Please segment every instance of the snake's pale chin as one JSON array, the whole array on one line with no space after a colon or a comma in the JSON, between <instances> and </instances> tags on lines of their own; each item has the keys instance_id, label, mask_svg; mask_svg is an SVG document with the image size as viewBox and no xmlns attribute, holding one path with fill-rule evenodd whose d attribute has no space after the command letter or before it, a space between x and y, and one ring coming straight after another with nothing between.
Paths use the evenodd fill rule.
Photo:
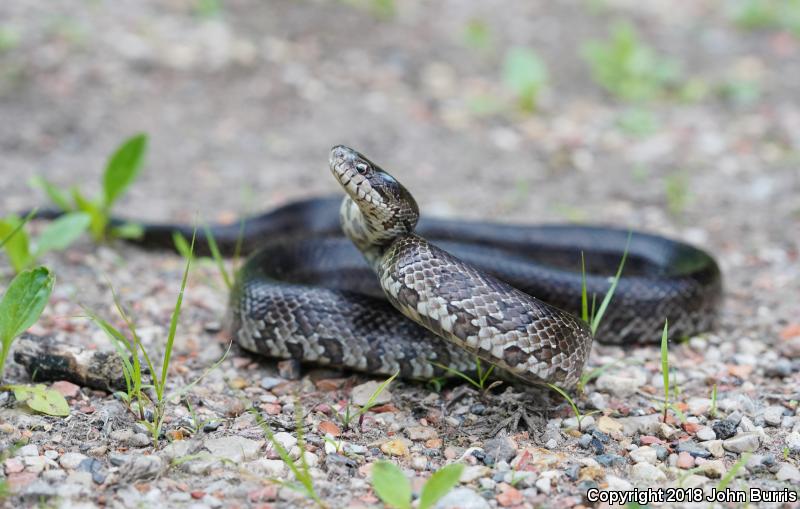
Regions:
<instances>
[{"instance_id":1,"label":"snake's pale chin","mask_svg":"<svg viewBox=\"0 0 800 509\"><path fill-rule=\"evenodd\" d=\"M369 261L375 257L366 251L380 251L400 236L411 234L417 222L419 214L416 202L411 195L395 178L355 150L340 145L333 148L329 158L331 171L348 196L342 203L340 217L344 232L365 255Z\"/></svg>"}]
</instances>

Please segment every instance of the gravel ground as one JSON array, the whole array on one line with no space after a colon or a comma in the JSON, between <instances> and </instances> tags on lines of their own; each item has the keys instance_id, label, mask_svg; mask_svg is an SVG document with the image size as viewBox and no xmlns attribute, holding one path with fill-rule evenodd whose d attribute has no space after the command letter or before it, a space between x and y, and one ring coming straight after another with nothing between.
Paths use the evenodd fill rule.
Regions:
<instances>
[{"instance_id":1,"label":"gravel ground","mask_svg":"<svg viewBox=\"0 0 800 509\"><path fill-rule=\"evenodd\" d=\"M578 423L565 403L555 399L517 428L492 436L488 430L507 416L515 390L501 388L486 396L456 384L439 392L420 384L395 382L359 426L345 427L337 417L352 396L355 401L376 382L348 373L304 369L300 378L237 349L188 394L198 422L182 404L171 405L164 439L156 450L122 403L109 394L57 381L73 409L67 419L30 414L5 393L0 411L0 445L5 451L2 471L12 492L4 506L125 507L304 507L313 503L274 481L292 477L247 408L260 408L293 458L305 453L317 491L330 507L381 507L368 479L374 461L388 457L405 470L417 492L430 472L456 460L467 464L460 486L439 503L439 508L588 506L590 489L623 490L652 487L716 488L733 471L729 487L765 489L777 495L800 486L800 262L800 39L779 30L744 31L731 20L728 2L704 0L674 6L671 1L397 2L395 14L383 17L366 2L233 0L210 12L191 0L91 2L56 0L0 3L0 137L3 213L45 202L27 183L34 174L96 192L105 158L122 139L139 130L151 135L147 167L120 205L119 213L143 219L220 220L337 189L325 170L328 147L341 142L362 150L400 177L417 198L423 214L529 222L589 221L643 229L693 242L716 254L727 284L722 321L717 331L670 345L676 404L686 418L660 421L659 400L663 387L658 348L594 347L590 366L613 366L588 384L578 406L591 415ZM84 318L81 305L114 318L109 280L137 321L144 343L157 351L164 341L184 262L174 254L143 252L120 243L99 247L83 239L64 253L44 257L59 278L50 305L32 331L90 349L111 348L104 335ZM629 19L651 46L682 63L685 76L709 88L702 100L663 99L649 105L654 127L642 133L620 124L631 107L610 97L594 81L580 53L585 41L602 38L617 19ZM228 339L219 327L225 312L225 288L215 268L206 261L192 271L180 326L170 388L182 388L223 354ZM501 78L506 49L520 45L535 48L547 65L550 80L535 115L519 111ZM299 394L307 443L301 452L294 426L295 394ZM485 28L489 42L478 49L464 42L469 25ZM720 93L744 82L758 93L745 102ZM30 381L20 366L10 363L7 381ZM474 106L488 97L505 107L486 114Z\"/></svg>"}]
</instances>

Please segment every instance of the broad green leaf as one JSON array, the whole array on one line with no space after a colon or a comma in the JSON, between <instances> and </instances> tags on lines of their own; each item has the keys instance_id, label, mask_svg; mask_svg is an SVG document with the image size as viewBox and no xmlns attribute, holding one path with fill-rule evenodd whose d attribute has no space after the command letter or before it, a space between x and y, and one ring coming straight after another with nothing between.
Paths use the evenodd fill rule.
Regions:
<instances>
[{"instance_id":1,"label":"broad green leaf","mask_svg":"<svg viewBox=\"0 0 800 509\"><path fill-rule=\"evenodd\" d=\"M9 342L28 328L37 320L47 303L55 281L55 276L45 267L38 267L34 269L23 271L13 279L0 302L0 338L4 343Z\"/></svg>"},{"instance_id":2,"label":"broad green leaf","mask_svg":"<svg viewBox=\"0 0 800 509\"><path fill-rule=\"evenodd\" d=\"M463 471L464 465L459 463L455 463L446 466L440 469L431 476L422 489L420 497L419 509L427 509L431 507L457 484Z\"/></svg>"},{"instance_id":3,"label":"broad green leaf","mask_svg":"<svg viewBox=\"0 0 800 509\"><path fill-rule=\"evenodd\" d=\"M61 250L66 248L79 237L82 233L86 231L90 224L91 218L89 214L81 212L72 212L64 215L49 224L47 228L41 233L36 242L35 257L52 250Z\"/></svg>"},{"instance_id":4,"label":"broad green leaf","mask_svg":"<svg viewBox=\"0 0 800 509\"><path fill-rule=\"evenodd\" d=\"M69 406L63 395L56 391L40 384L31 386L23 385L14 385L10 386L14 393L16 399L21 402L25 402L31 409L48 415L59 416L67 416L70 412Z\"/></svg>"},{"instance_id":5,"label":"broad green leaf","mask_svg":"<svg viewBox=\"0 0 800 509\"><path fill-rule=\"evenodd\" d=\"M135 179L141 167L147 147L147 136L143 134L138 134L125 141L115 152L108 161L103 177L104 207L109 208L113 203Z\"/></svg>"},{"instance_id":6,"label":"broad green leaf","mask_svg":"<svg viewBox=\"0 0 800 509\"><path fill-rule=\"evenodd\" d=\"M387 461L379 461L374 464L372 471L372 480L373 488L376 493L385 504L398 509L407 509L411 507L411 499L412 495L411 488L409 481L398 467L392 463Z\"/></svg>"},{"instance_id":7,"label":"broad green leaf","mask_svg":"<svg viewBox=\"0 0 800 509\"><path fill-rule=\"evenodd\" d=\"M20 272L26 268L33 260L30 252L29 241L29 237L23 227L23 223L17 216L13 215L8 217L4 220L0 221L0 238L2 238L3 247L15 272Z\"/></svg>"},{"instance_id":8,"label":"broad green leaf","mask_svg":"<svg viewBox=\"0 0 800 509\"><path fill-rule=\"evenodd\" d=\"M75 209L69 201L66 195L54 185L42 177L36 176L31 179L30 184L43 190L54 204L64 211L69 211Z\"/></svg>"}]
</instances>

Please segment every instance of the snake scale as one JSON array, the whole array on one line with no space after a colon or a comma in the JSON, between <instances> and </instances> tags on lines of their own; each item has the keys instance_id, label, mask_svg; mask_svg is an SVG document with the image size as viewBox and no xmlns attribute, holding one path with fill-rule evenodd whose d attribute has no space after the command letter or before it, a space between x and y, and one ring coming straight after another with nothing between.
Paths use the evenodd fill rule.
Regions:
<instances>
[{"instance_id":1,"label":"snake scale","mask_svg":"<svg viewBox=\"0 0 800 509\"><path fill-rule=\"evenodd\" d=\"M345 197L319 198L292 203L240 223L210 227L221 250L230 255L238 245L249 257L239 272L230 297L230 331L242 348L274 358L293 359L387 376L399 371L403 378L426 379L443 374L437 363L466 373L474 370L476 356L495 365L524 384L552 383L568 389L576 384L588 357L593 338L586 324L576 317L581 305L581 253L585 253L587 292L603 297L629 240L625 270L597 335L599 342L623 344L658 342L666 318L673 338L710 330L715 323L722 292L720 269L710 255L690 245L649 234L605 227L568 225L513 225L420 217L415 199L395 178L358 152L338 145L330 151L330 171L345 192ZM192 235L192 229L182 224L148 224L138 242L145 247L173 247L172 232ZM200 252L205 251L204 233L198 233Z\"/></svg>"}]
</instances>

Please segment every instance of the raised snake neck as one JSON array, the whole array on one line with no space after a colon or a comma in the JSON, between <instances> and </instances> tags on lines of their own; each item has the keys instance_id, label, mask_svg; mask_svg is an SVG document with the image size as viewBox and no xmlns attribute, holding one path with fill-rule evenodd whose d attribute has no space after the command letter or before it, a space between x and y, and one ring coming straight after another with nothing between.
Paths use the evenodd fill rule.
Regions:
<instances>
[{"instance_id":1,"label":"raised snake neck","mask_svg":"<svg viewBox=\"0 0 800 509\"><path fill-rule=\"evenodd\" d=\"M373 269L382 269L369 245L361 245L373 268L351 240L342 235L340 221L341 197L330 197L294 202L264 214L228 225L212 225L210 229L223 254L232 255L237 248L251 256L240 271L231 297L232 331L242 347L273 357L288 358L380 374L400 372L403 377L425 379L442 373L431 361L465 372L475 368L473 353L502 366L513 360L512 372L538 365L538 371L521 374L523 380L571 386L576 380L590 347L581 323L558 310L554 313L579 335L559 337L537 353L525 352L520 338L506 344L507 355L454 339L444 340L425 328L441 333L441 321L429 317L400 315L389 303ZM603 297L626 246L629 231L596 226L560 225L518 225L430 218L423 214L418 223L400 234L415 247L389 259L383 268L404 263L431 252L450 269L443 273L452 285L466 284L460 275L468 274L467 280L489 278L506 301L511 294L525 300L532 296L575 315L581 311L581 253L585 254L588 294ZM620 344L658 342L665 318L669 320L671 337L689 336L711 329L716 321L722 290L720 270L712 257L703 251L683 243L640 232L632 232L623 274L597 335L597 341ZM142 237L134 242L145 247L174 248L173 232L191 236L191 226L178 224L144 224ZM357 152L339 147L360 163L366 164L389 183L397 181ZM209 252L204 231L200 230L197 245L199 255ZM499 309L491 308L484 319L497 326ZM401 304L390 291L388 300L408 313L408 297ZM458 330L468 336L475 325ZM38 216L53 217L59 213L46 211ZM405 198L414 199L397 183ZM378 249L384 257L388 248ZM344 207L353 207L352 199Z\"/></svg>"}]
</instances>

